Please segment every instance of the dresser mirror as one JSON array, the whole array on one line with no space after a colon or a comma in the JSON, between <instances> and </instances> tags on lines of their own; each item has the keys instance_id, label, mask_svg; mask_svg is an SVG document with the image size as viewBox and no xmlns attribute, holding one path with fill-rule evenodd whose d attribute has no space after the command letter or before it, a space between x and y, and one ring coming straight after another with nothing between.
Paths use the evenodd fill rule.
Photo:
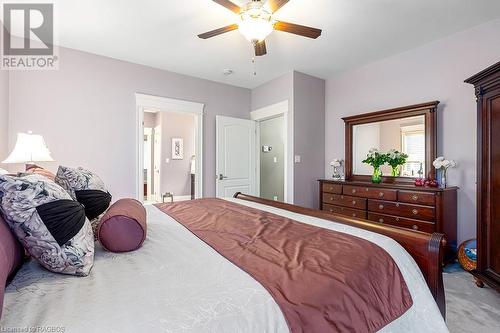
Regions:
<instances>
[{"instance_id":1,"label":"dresser mirror","mask_svg":"<svg viewBox=\"0 0 500 333\"><path fill-rule=\"evenodd\" d=\"M436 113L439 102L432 102L386 110L364 114L343 118L345 125L346 144L345 149L346 155L345 160L346 180L370 181L373 170L371 166L362 162L373 147L384 153L389 152L392 148L409 156L401 169L399 176L391 176L391 167L387 164L381 167L384 176L382 182L391 183L407 183L414 182L414 179L424 177L435 178L435 170L432 163L436 157Z\"/></svg>"}]
</instances>

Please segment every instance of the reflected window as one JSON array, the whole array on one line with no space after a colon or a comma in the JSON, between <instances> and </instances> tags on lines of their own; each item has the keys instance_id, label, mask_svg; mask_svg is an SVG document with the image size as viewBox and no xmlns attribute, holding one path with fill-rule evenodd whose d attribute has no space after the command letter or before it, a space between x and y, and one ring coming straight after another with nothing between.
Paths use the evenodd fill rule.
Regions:
<instances>
[{"instance_id":1,"label":"reflected window","mask_svg":"<svg viewBox=\"0 0 500 333\"><path fill-rule=\"evenodd\" d=\"M411 177L422 177L426 174L425 165L425 129L423 123L422 125L406 126L401 126L401 143L402 151L409 156L407 162L402 169L402 176Z\"/></svg>"}]
</instances>

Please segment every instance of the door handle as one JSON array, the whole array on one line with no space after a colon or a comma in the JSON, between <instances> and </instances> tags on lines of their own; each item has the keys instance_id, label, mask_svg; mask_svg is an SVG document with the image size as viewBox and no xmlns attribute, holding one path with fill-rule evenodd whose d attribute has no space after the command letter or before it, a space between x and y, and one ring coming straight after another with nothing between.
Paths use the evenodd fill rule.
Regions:
<instances>
[{"instance_id":1,"label":"door handle","mask_svg":"<svg viewBox=\"0 0 500 333\"><path fill-rule=\"evenodd\" d=\"M229 177L222 175L224 174L219 174L218 179L221 180L227 179Z\"/></svg>"}]
</instances>

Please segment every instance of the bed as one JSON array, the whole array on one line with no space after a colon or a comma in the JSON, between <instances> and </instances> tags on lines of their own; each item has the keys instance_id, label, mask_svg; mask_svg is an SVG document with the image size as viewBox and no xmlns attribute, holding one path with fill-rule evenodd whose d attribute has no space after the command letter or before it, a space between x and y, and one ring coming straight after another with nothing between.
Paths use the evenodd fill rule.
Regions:
<instances>
[{"instance_id":1,"label":"bed","mask_svg":"<svg viewBox=\"0 0 500 333\"><path fill-rule=\"evenodd\" d=\"M6 290L3 313L0 326L6 328L49 327L57 329L64 328L64 332L139 332L289 332L289 328L280 308L266 289L244 271L229 261L171 217L153 206L147 206L148 222L148 238L140 251L124 254L112 254L97 247L94 267L90 276L83 278L59 275L48 272L32 261L23 266ZM348 234L370 241L385 250L397 263L411 294L413 305L401 316L380 330L384 332L448 332L444 320L444 294L442 288L441 262L443 235L408 232L402 229L380 225L366 224L362 221L343 218L314 210L238 194L234 198L224 199L230 202L293 219L298 222Z\"/></svg>"}]
</instances>

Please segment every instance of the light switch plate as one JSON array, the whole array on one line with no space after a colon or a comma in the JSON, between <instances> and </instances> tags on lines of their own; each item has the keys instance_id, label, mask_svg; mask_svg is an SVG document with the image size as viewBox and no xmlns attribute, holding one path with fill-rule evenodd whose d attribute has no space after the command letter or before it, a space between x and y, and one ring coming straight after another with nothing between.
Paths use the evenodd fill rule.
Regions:
<instances>
[{"instance_id":1,"label":"light switch plate","mask_svg":"<svg viewBox=\"0 0 500 333\"><path fill-rule=\"evenodd\" d=\"M301 156L299 155L295 155L295 159L294 157L295 163L301 163Z\"/></svg>"}]
</instances>

